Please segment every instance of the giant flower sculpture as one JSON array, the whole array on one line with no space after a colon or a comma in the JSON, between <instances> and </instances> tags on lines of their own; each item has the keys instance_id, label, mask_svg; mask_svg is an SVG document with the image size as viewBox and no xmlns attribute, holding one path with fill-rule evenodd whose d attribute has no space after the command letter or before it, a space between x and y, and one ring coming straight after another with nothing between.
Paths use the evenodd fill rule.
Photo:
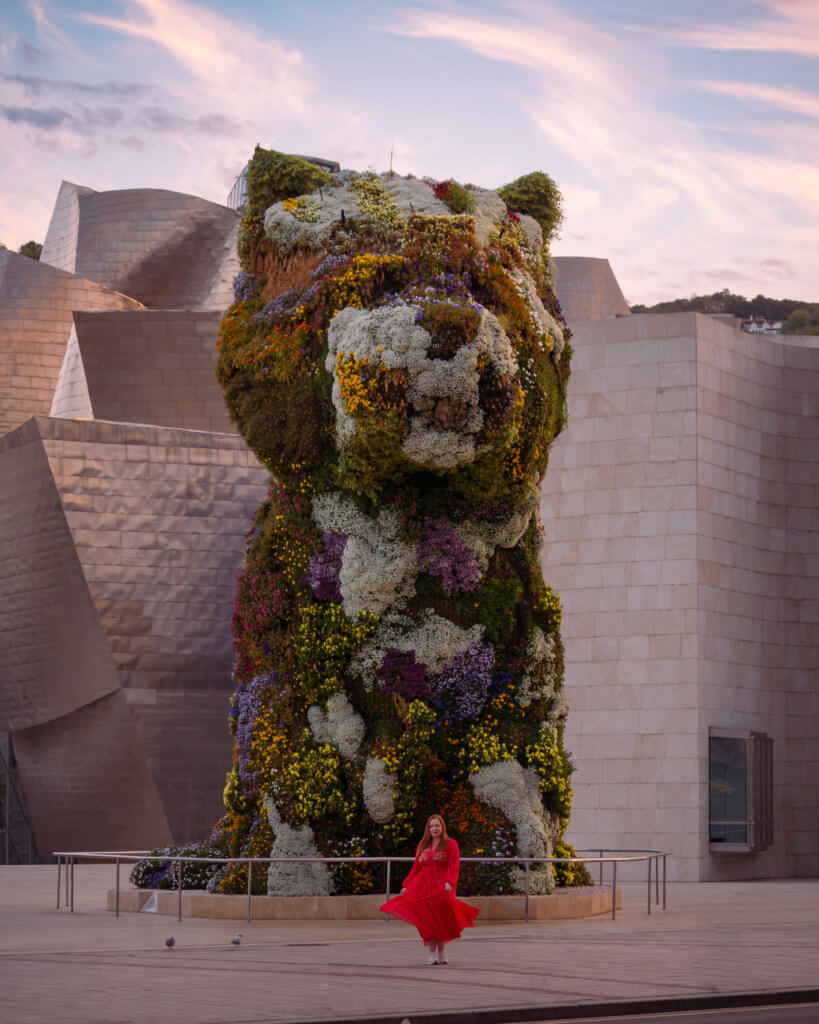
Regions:
<instances>
[{"instance_id":1,"label":"giant flower sculpture","mask_svg":"<svg viewBox=\"0 0 819 1024\"><path fill-rule=\"evenodd\" d=\"M225 791L227 813L215 832L233 855L327 856L407 854L431 812L442 812L468 855L542 857L567 851L561 839L570 812L570 764L562 742L565 713L559 601L540 575L538 498L551 444L563 426L569 361L568 333L553 292L548 249L539 220L512 206L516 196L541 196L535 174L497 192L388 174L324 173L309 163L257 148L249 172L249 203L239 243L244 269L236 280L236 301L222 320L218 373L233 420L273 477L269 497L256 514L235 601L236 686L230 715L236 753ZM253 880L255 890L290 896L369 891L376 878L366 866L274 865ZM473 891L521 891L523 872L507 865L468 869L464 882ZM225 892L245 887L244 867L236 866L217 875L210 887ZM550 892L556 879L548 866L532 871L533 891Z\"/></svg>"}]
</instances>

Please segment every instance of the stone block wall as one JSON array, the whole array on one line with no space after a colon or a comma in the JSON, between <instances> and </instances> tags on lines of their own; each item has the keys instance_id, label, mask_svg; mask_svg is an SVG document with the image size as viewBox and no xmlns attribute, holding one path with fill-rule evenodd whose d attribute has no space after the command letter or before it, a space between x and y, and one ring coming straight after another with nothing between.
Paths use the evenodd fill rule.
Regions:
<instances>
[{"instance_id":1,"label":"stone block wall","mask_svg":"<svg viewBox=\"0 0 819 1024\"><path fill-rule=\"evenodd\" d=\"M703 319L699 332L697 362L701 741L710 727L765 731L774 739L774 846L754 856L709 855L704 843L700 878L816 875L819 863L819 529L819 340L772 338L746 334ZM708 810L705 778L700 801L703 815Z\"/></svg>"},{"instance_id":2,"label":"stone block wall","mask_svg":"<svg viewBox=\"0 0 819 1024\"><path fill-rule=\"evenodd\" d=\"M556 292L563 313L572 328L578 322L592 320L602 320L620 316L630 316L630 310L610 265L607 259L583 257L555 257L554 261L557 271Z\"/></svg>"},{"instance_id":3,"label":"stone block wall","mask_svg":"<svg viewBox=\"0 0 819 1024\"><path fill-rule=\"evenodd\" d=\"M545 573L562 596L570 715L566 734L577 764L571 837L579 846L660 847L673 851L672 876L687 879L806 873L815 869L819 726L815 679L817 656L817 552L811 524L817 520L816 464L817 348L744 334L716 320L695 313L573 323L575 358L569 396L570 424L554 448L544 486ZM708 728L763 730L774 737L776 842L765 854L726 857L709 853L707 835Z\"/></svg>"},{"instance_id":4,"label":"stone block wall","mask_svg":"<svg viewBox=\"0 0 819 1024\"><path fill-rule=\"evenodd\" d=\"M544 573L563 599L569 714L566 741L579 768L574 776L575 806L569 835L581 847L599 846L674 849L679 877L691 877L699 853L697 797L699 778L697 667L697 503L695 333L693 316L637 317L573 324L574 359L569 394L569 426L554 446L544 484L542 515L545 530Z\"/></svg>"}]
</instances>

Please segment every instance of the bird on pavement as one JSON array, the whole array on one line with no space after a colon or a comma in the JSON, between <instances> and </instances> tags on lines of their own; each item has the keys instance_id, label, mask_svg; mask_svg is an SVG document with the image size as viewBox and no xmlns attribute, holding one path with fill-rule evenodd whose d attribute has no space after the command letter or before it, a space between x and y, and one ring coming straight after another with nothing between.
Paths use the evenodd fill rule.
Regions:
<instances>
[{"instance_id":1,"label":"bird on pavement","mask_svg":"<svg viewBox=\"0 0 819 1024\"><path fill-rule=\"evenodd\" d=\"M172 936L165 940L165 945L169 951L174 947L175 943L175 938Z\"/></svg>"},{"instance_id":2,"label":"bird on pavement","mask_svg":"<svg viewBox=\"0 0 819 1024\"><path fill-rule=\"evenodd\" d=\"M237 933L230 941L234 948L238 948L240 946L242 939L242 933Z\"/></svg>"}]
</instances>

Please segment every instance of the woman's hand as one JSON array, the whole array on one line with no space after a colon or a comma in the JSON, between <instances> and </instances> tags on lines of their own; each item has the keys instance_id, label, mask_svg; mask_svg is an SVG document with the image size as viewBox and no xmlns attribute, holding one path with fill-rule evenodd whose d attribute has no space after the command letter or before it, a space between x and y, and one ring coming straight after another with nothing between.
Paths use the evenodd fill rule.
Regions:
<instances>
[{"instance_id":1,"label":"woman's hand","mask_svg":"<svg viewBox=\"0 0 819 1024\"><path fill-rule=\"evenodd\" d=\"M399 895L403 896L404 895L406 891L405 887L402 887L400 891Z\"/></svg>"},{"instance_id":2,"label":"woman's hand","mask_svg":"<svg viewBox=\"0 0 819 1024\"><path fill-rule=\"evenodd\" d=\"M444 891L448 892L452 892L452 887L450 883L445 881L444 886Z\"/></svg>"}]
</instances>

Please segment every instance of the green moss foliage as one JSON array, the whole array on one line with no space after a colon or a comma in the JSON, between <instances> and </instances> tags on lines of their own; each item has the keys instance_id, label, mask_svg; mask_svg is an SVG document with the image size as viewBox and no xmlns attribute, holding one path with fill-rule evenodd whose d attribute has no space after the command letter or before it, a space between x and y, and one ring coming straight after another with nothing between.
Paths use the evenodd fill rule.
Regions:
<instances>
[{"instance_id":1,"label":"green moss foliage","mask_svg":"<svg viewBox=\"0 0 819 1024\"><path fill-rule=\"evenodd\" d=\"M563 220L563 206L561 193L553 179L546 172L536 171L523 176L499 188L497 192L511 210L531 216L539 223L543 231L544 241L547 243L556 237Z\"/></svg>"},{"instance_id":2,"label":"green moss foliage","mask_svg":"<svg viewBox=\"0 0 819 1024\"><path fill-rule=\"evenodd\" d=\"M304 195L329 182L332 176L322 169L306 160L274 150L265 150L258 143L248 166L246 184L248 197L246 211L246 218L261 218L267 208L275 202Z\"/></svg>"}]
</instances>

